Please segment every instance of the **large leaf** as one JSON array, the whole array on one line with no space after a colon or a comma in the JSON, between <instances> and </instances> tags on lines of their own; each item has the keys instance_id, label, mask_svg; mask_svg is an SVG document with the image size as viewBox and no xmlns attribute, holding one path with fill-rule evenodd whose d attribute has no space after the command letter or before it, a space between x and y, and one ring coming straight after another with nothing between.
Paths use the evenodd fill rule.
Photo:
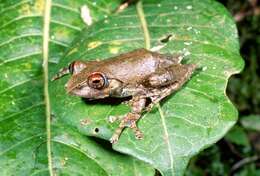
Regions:
<instances>
[{"instance_id":1,"label":"large leaf","mask_svg":"<svg viewBox=\"0 0 260 176\"><path fill-rule=\"evenodd\" d=\"M104 18L112 13L119 4L119 1L109 1L101 0L96 2L85 0L53 0L53 2L41 0L9 0L0 2L0 72L0 143L0 175L6 176L15 175L83 175L135 175L136 172L140 175L152 175L154 170L142 162L137 160L132 157L113 152L109 148L101 148L98 141L94 141L79 133L75 128L71 128L56 121L56 116L52 117L53 126L50 127L50 121L48 99L44 101L44 96L48 98L48 90L42 88L47 86L42 77L47 78L47 65L45 61L44 66L44 73L42 70L43 57L53 63L57 63L67 47L86 24L81 20L80 7L87 6L94 22ZM47 108L47 116L44 114ZM50 134L53 135L50 141Z\"/></svg>"},{"instance_id":2,"label":"large leaf","mask_svg":"<svg viewBox=\"0 0 260 176\"><path fill-rule=\"evenodd\" d=\"M239 54L239 47L237 31L232 18L223 6L212 0L178 0L172 1L145 1L129 8L118 14L99 22L84 30L58 65L51 67L51 75L75 59L87 60L104 59L138 48L150 48L162 45L161 39L167 42L165 47L160 50L161 53L183 53L185 63L195 63L200 67L189 82L178 92L167 98L151 112L145 114L138 124L144 135L144 140L136 140L132 131L127 128L123 133L118 143L112 146L115 150L126 153L149 163L159 170L164 175L182 175L189 159L203 149L219 140L234 124L237 119L237 111L226 96L225 92L228 79L232 74L237 73L243 68L243 62ZM108 123L108 116L125 114L130 109L125 105L108 101L87 102L78 97L73 97L65 94L64 86L69 77L66 77L50 85L52 112L56 119L85 135L92 136L108 140L118 125ZM170 40L166 41L167 35Z\"/></svg>"}]
</instances>

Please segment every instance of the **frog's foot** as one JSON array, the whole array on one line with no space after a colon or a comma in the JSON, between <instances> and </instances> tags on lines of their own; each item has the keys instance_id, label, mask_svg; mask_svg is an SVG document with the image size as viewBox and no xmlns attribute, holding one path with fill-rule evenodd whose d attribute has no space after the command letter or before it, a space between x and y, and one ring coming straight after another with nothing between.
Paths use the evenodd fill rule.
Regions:
<instances>
[{"instance_id":1,"label":"frog's foot","mask_svg":"<svg viewBox=\"0 0 260 176\"><path fill-rule=\"evenodd\" d=\"M121 121L118 128L115 131L110 140L111 143L113 144L117 142L124 128L128 127L132 128L135 134L135 137L138 139L142 139L143 137L143 135L139 128L138 128L136 124L137 120L141 117L141 115L137 113L128 113Z\"/></svg>"},{"instance_id":2,"label":"frog's foot","mask_svg":"<svg viewBox=\"0 0 260 176\"><path fill-rule=\"evenodd\" d=\"M119 136L115 134L113 134L113 135L110 139L110 143L114 144L118 142Z\"/></svg>"},{"instance_id":3,"label":"frog's foot","mask_svg":"<svg viewBox=\"0 0 260 176\"><path fill-rule=\"evenodd\" d=\"M128 100L121 103L124 104L128 106L132 107L135 101L134 99L130 99L132 100Z\"/></svg>"},{"instance_id":4,"label":"frog's foot","mask_svg":"<svg viewBox=\"0 0 260 176\"><path fill-rule=\"evenodd\" d=\"M132 100L125 100L127 101L123 101L122 104L131 105L132 104Z\"/></svg>"},{"instance_id":5,"label":"frog's foot","mask_svg":"<svg viewBox=\"0 0 260 176\"><path fill-rule=\"evenodd\" d=\"M132 128L135 134L136 139L140 139L138 140L143 139L143 134L139 128L137 126L135 121L131 126L130 125L131 130Z\"/></svg>"},{"instance_id":6,"label":"frog's foot","mask_svg":"<svg viewBox=\"0 0 260 176\"><path fill-rule=\"evenodd\" d=\"M155 102L154 104L153 102L149 104L145 109L146 112L148 112L152 111L153 106L154 108Z\"/></svg>"}]
</instances>

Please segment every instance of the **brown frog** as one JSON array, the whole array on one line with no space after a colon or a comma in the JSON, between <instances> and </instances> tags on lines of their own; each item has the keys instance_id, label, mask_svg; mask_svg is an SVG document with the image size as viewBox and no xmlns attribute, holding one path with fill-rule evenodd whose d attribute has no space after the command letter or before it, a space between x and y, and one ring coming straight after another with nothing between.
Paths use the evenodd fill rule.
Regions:
<instances>
[{"instance_id":1,"label":"brown frog","mask_svg":"<svg viewBox=\"0 0 260 176\"><path fill-rule=\"evenodd\" d=\"M70 73L72 76L65 86L68 93L74 95L86 98L90 100L111 97L132 97L128 103L132 111L119 118L122 119L119 126L115 131L110 140L111 143L116 143L125 127L130 127L134 132L137 139L141 139L143 135L136 124L143 111L150 111L154 105L164 98L180 88L189 79L196 68L196 64L181 64L181 57L166 55L161 54L144 49L138 49L133 51L119 55L115 57L100 61L74 61L66 68L61 69L53 78L52 80L58 79L65 75ZM147 100L150 99L150 104L147 105Z\"/></svg>"}]
</instances>

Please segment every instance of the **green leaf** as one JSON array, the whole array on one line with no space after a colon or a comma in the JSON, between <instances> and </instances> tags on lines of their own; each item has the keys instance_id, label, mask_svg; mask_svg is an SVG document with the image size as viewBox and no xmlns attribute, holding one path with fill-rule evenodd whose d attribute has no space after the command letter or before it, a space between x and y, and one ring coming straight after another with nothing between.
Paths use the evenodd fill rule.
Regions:
<instances>
[{"instance_id":1,"label":"green leaf","mask_svg":"<svg viewBox=\"0 0 260 176\"><path fill-rule=\"evenodd\" d=\"M53 65L58 62L68 46L77 35L86 25L81 18L80 7L87 6L90 12L93 22L106 18L109 15L118 7L120 0L112 1L101 0L96 2L84 0L55 0L51 1L37 0L11 0L0 2L0 72L0 154L0 175L6 176L13 175L106 175L153 175L154 170L146 164L132 157L113 151L108 147L101 147L98 141L93 140L77 132L77 129L65 125L56 121L55 115L50 119L48 100L48 85L44 78L47 79L47 62L44 62L44 71L42 67L43 59L48 60Z\"/></svg>"},{"instance_id":2,"label":"green leaf","mask_svg":"<svg viewBox=\"0 0 260 176\"><path fill-rule=\"evenodd\" d=\"M243 117L242 117L240 121L243 127L246 129L258 131L260 131L260 115L251 115Z\"/></svg>"},{"instance_id":3,"label":"green leaf","mask_svg":"<svg viewBox=\"0 0 260 176\"><path fill-rule=\"evenodd\" d=\"M149 167L144 163L132 157L125 155L120 154L110 149L110 144L108 143L100 142L79 134L79 133L63 124L59 123L55 123L55 126L53 126L52 150L53 154L53 166L54 170L57 175L64 174L71 175L75 175L79 174L84 175L87 173L99 176L100 175L128 176L137 175L143 176L149 175L153 175L154 173L153 169Z\"/></svg>"},{"instance_id":4,"label":"green leaf","mask_svg":"<svg viewBox=\"0 0 260 176\"><path fill-rule=\"evenodd\" d=\"M239 72L243 67L243 61L239 54L239 47L237 31L232 17L222 5L212 0L180 0L170 1L163 0L159 1L146 1L130 7L118 14L94 24L89 28L83 31L59 64L51 67L51 76L61 68L65 66L73 60L86 60L105 59L138 48L151 48L165 44L160 53L180 53L184 55L184 63L195 63L201 68L181 90L167 98L156 108L151 112L144 115L138 124L144 135L144 140L136 140L132 131L127 128L123 133L118 143L112 146L116 150L131 155L152 165L164 175L182 175L190 158L205 148L219 140L235 123L237 119L237 111L231 103L225 93L228 79L231 75ZM50 85L52 112L58 120L83 134L108 140L119 124L109 124L108 115L123 115L130 109L125 105L114 102L87 102L80 98L67 95L64 89L65 82L70 78L66 77ZM171 34L170 40L166 43L159 42ZM85 120L90 122L86 124L81 124Z\"/></svg>"},{"instance_id":5,"label":"green leaf","mask_svg":"<svg viewBox=\"0 0 260 176\"><path fill-rule=\"evenodd\" d=\"M246 133L243 128L242 128L237 125L235 126L229 131L225 137L225 139L235 144L240 145L247 147L250 147L250 144Z\"/></svg>"}]
</instances>

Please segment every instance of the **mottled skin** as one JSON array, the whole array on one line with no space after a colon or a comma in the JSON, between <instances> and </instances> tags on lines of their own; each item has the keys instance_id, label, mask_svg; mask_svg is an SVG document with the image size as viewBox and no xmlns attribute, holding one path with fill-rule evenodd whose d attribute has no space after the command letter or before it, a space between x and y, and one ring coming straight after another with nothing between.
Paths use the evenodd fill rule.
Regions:
<instances>
[{"instance_id":1,"label":"mottled skin","mask_svg":"<svg viewBox=\"0 0 260 176\"><path fill-rule=\"evenodd\" d=\"M99 99L107 97L127 97L131 96L133 98L127 103L131 106L131 111L122 117L115 117L110 119L110 121L114 121L116 119L121 119L120 125L116 130L110 140L113 143L117 142L122 131L125 127L129 127L133 129L137 138L141 139L143 136L136 123L144 110L148 111L157 103L164 98L180 88L189 79L196 67L194 64L188 64L182 65L180 62L182 57L175 57L152 52L145 49L138 49L106 60L98 61L90 61L86 62L82 61L75 61L70 64L68 68L61 69L59 73L54 76L53 80L59 79L61 77L66 74L71 73L72 75L66 86L67 93L89 99ZM146 102L148 98L152 101L150 104L146 106Z\"/></svg>"}]
</instances>

